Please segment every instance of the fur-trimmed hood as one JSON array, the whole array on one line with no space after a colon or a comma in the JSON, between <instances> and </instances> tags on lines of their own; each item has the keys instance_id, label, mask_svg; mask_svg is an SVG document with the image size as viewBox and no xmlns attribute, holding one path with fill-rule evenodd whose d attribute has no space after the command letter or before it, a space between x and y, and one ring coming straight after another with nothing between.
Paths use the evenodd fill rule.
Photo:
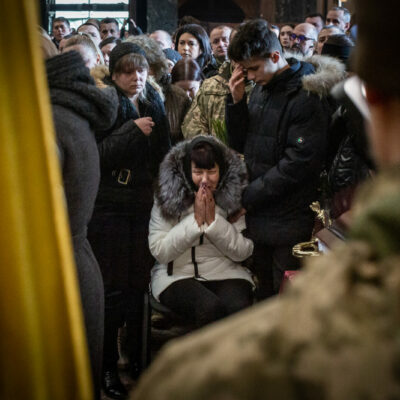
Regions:
<instances>
[{"instance_id":1,"label":"fur-trimmed hood","mask_svg":"<svg viewBox=\"0 0 400 400\"><path fill-rule=\"evenodd\" d=\"M295 58L299 61L311 64L315 69L315 73L306 75L302 79L303 88L307 91L316 94L321 97L327 96L335 85L345 79L347 75L345 65L339 60L333 57L321 55L314 55L310 57L305 57L298 54L286 52L285 54L285 58Z\"/></svg>"},{"instance_id":2,"label":"fur-trimmed hood","mask_svg":"<svg viewBox=\"0 0 400 400\"><path fill-rule=\"evenodd\" d=\"M199 140L200 137L209 143L214 147L218 147L221 151L225 162L225 170L220 179L217 189L214 194L215 201L218 206L227 212L228 215L240 210L242 193L248 182L246 168L244 162L240 159L239 155L215 138L211 136L196 136L194 139L181 142L171 149L160 165L160 171L156 189L156 199L163 215L167 219L177 219L194 203L195 193L185 173L185 162L192 140Z\"/></svg>"}]
</instances>

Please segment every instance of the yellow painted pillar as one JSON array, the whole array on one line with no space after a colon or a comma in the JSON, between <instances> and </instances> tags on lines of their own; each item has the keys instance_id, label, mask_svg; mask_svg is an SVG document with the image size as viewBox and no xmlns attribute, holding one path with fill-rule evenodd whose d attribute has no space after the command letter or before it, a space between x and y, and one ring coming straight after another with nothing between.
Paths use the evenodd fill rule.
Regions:
<instances>
[{"instance_id":1,"label":"yellow painted pillar","mask_svg":"<svg viewBox=\"0 0 400 400\"><path fill-rule=\"evenodd\" d=\"M41 400L75 400L92 398L92 391L88 358L78 288L55 144L45 73L38 40L37 0L0 0L0 219L0 400L34 399Z\"/></svg>"}]
</instances>

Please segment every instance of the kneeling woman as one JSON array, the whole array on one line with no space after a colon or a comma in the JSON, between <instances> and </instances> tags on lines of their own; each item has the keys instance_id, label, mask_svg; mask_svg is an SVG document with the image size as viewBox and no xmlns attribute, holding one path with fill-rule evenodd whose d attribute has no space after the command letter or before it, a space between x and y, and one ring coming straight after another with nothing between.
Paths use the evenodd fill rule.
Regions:
<instances>
[{"instance_id":1,"label":"kneeling woman","mask_svg":"<svg viewBox=\"0 0 400 400\"><path fill-rule=\"evenodd\" d=\"M158 262L153 268L151 284L153 296L176 313L199 326L204 325L247 307L252 303L254 284L249 271L240 264L252 254L253 244L251 240L244 237L241 232L245 229L245 219L243 215L234 223L229 222L229 216L240 213L242 192L247 183L245 166L238 156L220 142L212 137L198 136L192 140L180 143L172 149L161 164L155 203L152 210L149 231L149 243L151 252Z\"/></svg>"}]
</instances>

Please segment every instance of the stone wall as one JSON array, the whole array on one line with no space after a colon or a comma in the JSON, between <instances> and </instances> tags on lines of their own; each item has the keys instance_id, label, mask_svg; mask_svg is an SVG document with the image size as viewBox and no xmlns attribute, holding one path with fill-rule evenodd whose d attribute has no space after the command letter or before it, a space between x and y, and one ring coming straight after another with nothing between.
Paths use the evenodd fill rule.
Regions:
<instances>
[{"instance_id":1,"label":"stone wall","mask_svg":"<svg viewBox=\"0 0 400 400\"><path fill-rule=\"evenodd\" d=\"M151 32L157 29L165 30L172 33L176 29L177 25L178 17L178 0L147 0L147 32Z\"/></svg>"}]
</instances>

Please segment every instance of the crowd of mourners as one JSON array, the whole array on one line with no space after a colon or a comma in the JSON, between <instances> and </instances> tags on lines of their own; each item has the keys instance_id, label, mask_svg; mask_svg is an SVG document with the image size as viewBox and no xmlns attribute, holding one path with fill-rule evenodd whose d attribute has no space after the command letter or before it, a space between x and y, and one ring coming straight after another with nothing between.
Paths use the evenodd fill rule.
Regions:
<instances>
[{"instance_id":1,"label":"crowd of mourners","mask_svg":"<svg viewBox=\"0 0 400 400\"><path fill-rule=\"evenodd\" d=\"M146 293L197 328L214 322L277 294L286 270L299 270L301 261L292 254L293 245L310 240L315 226L315 215L309 206L317 200L333 219L350 209L355 188L371 176L374 165L358 132L364 129L360 116L340 96L342 84L352 75L352 53L357 37L357 27L347 9L335 6L326 15L310 14L298 25L285 24L279 27L261 19L214 27L208 34L199 21L186 16L172 35L160 29L145 35L133 20L126 20L122 26L114 18L90 19L73 31L67 18L59 17L53 19L51 37L41 31L41 41L46 68L59 155L68 209L96 399L102 390L110 398L123 399L129 394L119 378L117 363L120 356L119 334L126 327L126 344L131 376L136 380L142 372L143 310Z\"/></svg>"}]
</instances>

